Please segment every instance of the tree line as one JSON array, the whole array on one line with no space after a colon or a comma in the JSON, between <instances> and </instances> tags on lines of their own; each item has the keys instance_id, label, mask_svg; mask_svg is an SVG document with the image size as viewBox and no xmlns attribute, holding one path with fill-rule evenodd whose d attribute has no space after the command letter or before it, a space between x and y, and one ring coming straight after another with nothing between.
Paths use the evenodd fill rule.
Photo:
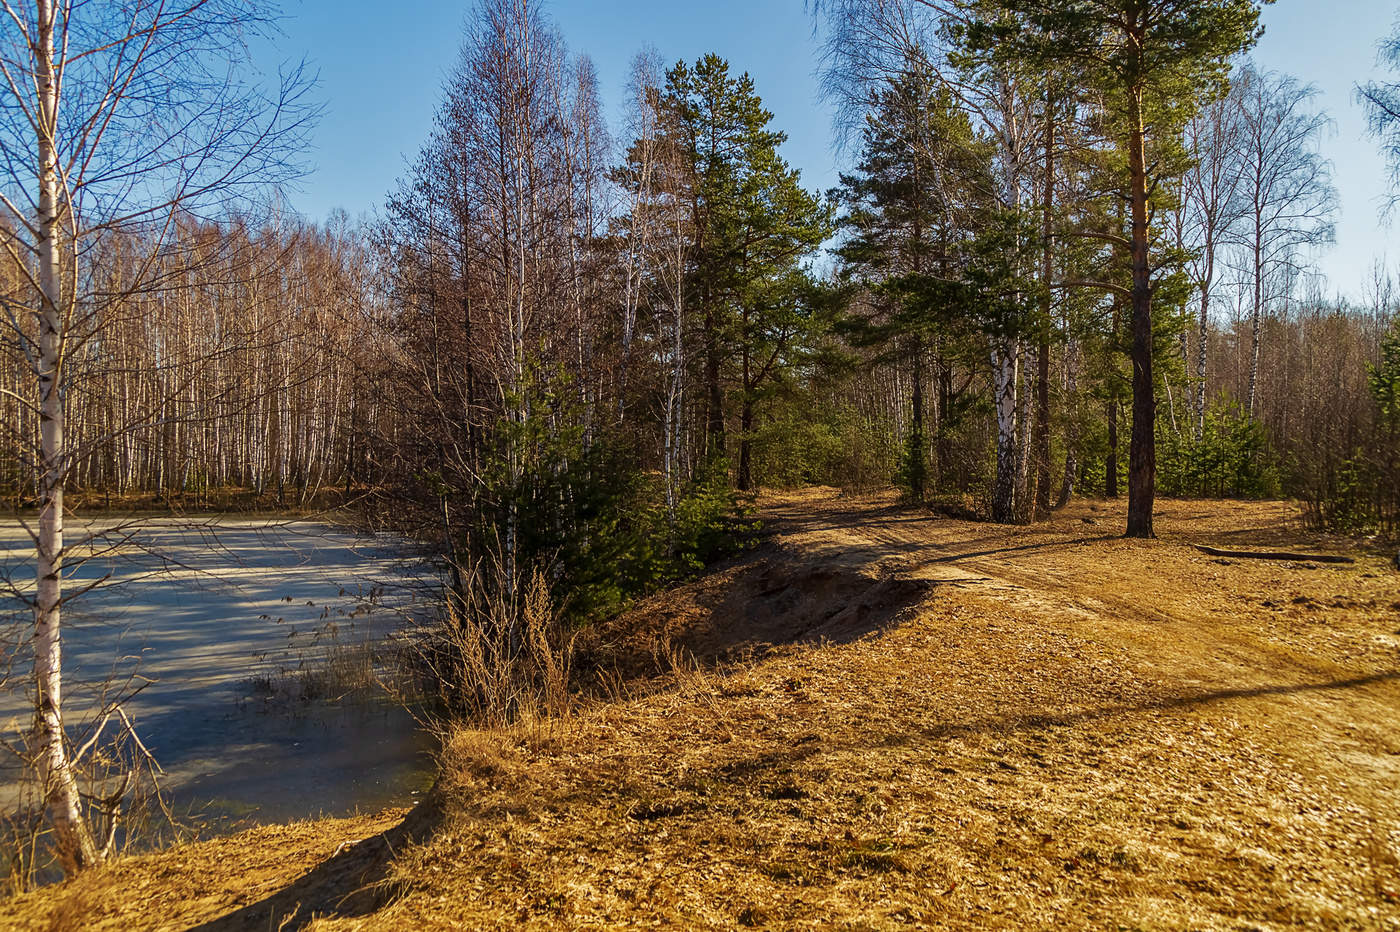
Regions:
<instances>
[{"instance_id":1,"label":"tree line","mask_svg":"<svg viewBox=\"0 0 1400 932\"><path fill-rule=\"evenodd\" d=\"M1331 237L1335 198L1322 146L1329 124L1310 87L1240 59L1257 36L1257 5L1246 0L1200 4L1094 4L1094 15L1047 3L851 0L814 7L826 37L822 88L838 108L851 166L833 192L810 192L780 154L783 137L750 79L713 54L668 68L651 52L634 61L619 138L609 132L592 62L571 52L537 3L485 2L474 12L429 140L375 222L320 231L291 220L265 227L184 219L155 260L159 285L121 302L74 357L71 479L84 489L192 492L224 485L286 493L374 487L377 503L458 554L471 537L505 528L506 549L544 553L616 534L573 532L618 510L645 512L647 564L598 572L650 579L689 549L677 522L699 500L717 522L725 495L771 483L902 484L911 498L1007 521L1033 521L1080 490L1130 494L1132 532L1150 534L1152 494L1299 494L1319 517L1341 511L1320 501L1375 434L1365 366L1378 364L1389 304L1353 312L1314 293L1308 261ZM37 489L36 427L19 354L8 354L6 484L17 501ZM1349 445L1339 456L1298 452L1311 400L1343 417ZM1293 368L1336 350L1351 376L1298 402ZM93 264L118 283L149 254L138 241ZM1332 324L1306 323L1332 306Z\"/></svg>"},{"instance_id":2,"label":"tree line","mask_svg":"<svg viewBox=\"0 0 1400 932\"><path fill-rule=\"evenodd\" d=\"M171 243L156 246L137 231L111 238L95 267L94 289L113 294L129 281L142 280L142 287L70 330L66 367L68 478L75 490L99 492L120 503L131 493L152 492L191 504L213 489L238 488L271 495L292 506L320 488L352 486L369 478L360 425L380 419L362 382L373 351L373 331L364 324L373 314L375 264L360 233L341 221L322 229L293 218L256 227L245 221L213 223L186 216L174 220ZM39 488L39 423L22 353L0 355L0 379L9 390L0 396L0 418L10 427L0 439L0 484L14 503L34 501ZM11 266L1 271L10 303L20 302L25 285L23 273ZM20 322L15 337L34 341L33 320Z\"/></svg>"},{"instance_id":3,"label":"tree line","mask_svg":"<svg viewBox=\"0 0 1400 932\"><path fill-rule=\"evenodd\" d=\"M750 80L713 55L665 68L652 53L634 62L620 139L609 138L589 60L573 56L539 9L525 2L480 5L430 140L373 234L386 265L400 356L379 384L393 384L412 443L379 447L385 473L405 480L380 487L458 555L504 527L506 551L599 556L597 577L641 589L676 571L704 526L733 524L734 493L774 484L902 485L911 499L1003 521L1033 521L1081 491L1129 494L1129 533L1150 537L1154 494L1299 495L1319 521L1392 522L1394 477L1376 472L1383 340L1395 308L1388 291L1365 309L1321 297L1309 263L1331 240L1335 198L1323 146L1330 124L1310 88L1242 58L1258 36L1258 5L1249 1L1069 4L853 0L814 7L827 38L822 88L838 106L852 165L833 192L810 192L779 154L783 137ZM1346 483L1377 486L1353 507L1332 500ZM603 525L621 515L638 536L611 554L601 552L629 536Z\"/></svg>"}]
</instances>

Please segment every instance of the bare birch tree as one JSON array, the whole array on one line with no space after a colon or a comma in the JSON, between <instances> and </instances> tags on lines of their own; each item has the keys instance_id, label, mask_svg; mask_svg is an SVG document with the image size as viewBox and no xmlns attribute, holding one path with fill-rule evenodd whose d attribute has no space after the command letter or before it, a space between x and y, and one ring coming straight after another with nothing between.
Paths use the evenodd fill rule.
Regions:
<instances>
[{"instance_id":1,"label":"bare birch tree","mask_svg":"<svg viewBox=\"0 0 1400 932\"><path fill-rule=\"evenodd\" d=\"M623 164L613 175L622 191L625 231L621 241L622 289L620 304L620 356L618 370L618 419L625 417L628 378L637 331L638 313L644 298L649 269L659 245L655 242L654 197L661 169L661 141L659 99L664 81L664 66L655 50L646 50L633 58L627 89L625 133L633 142Z\"/></svg>"},{"instance_id":2,"label":"bare birch tree","mask_svg":"<svg viewBox=\"0 0 1400 932\"><path fill-rule=\"evenodd\" d=\"M1392 79L1388 81L1372 81L1356 87L1356 97L1367 113L1369 133L1378 141L1387 166L1391 190L1385 209L1391 212L1400 201L1400 83ZM1378 45L1378 61L1394 74L1400 67L1400 23Z\"/></svg>"},{"instance_id":3,"label":"bare birch tree","mask_svg":"<svg viewBox=\"0 0 1400 932\"><path fill-rule=\"evenodd\" d=\"M1239 101L1239 83L1234 84L1229 95L1211 102L1185 126L1185 143L1193 160L1182 181L1180 204L1174 218L1177 244L1189 252L1188 270L1196 289L1197 311L1196 383L1192 406L1195 434L1199 438L1204 429L1210 313L1223 245L1239 223L1244 206L1240 196L1243 131Z\"/></svg>"},{"instance_id":4,"label":"bare birch tree","mask_svg":"<svg viewBox=\"0 0 1400 932\"><path fill-rule=\"evenodd\" d=\"M1236 77L1237 92L1231 98L1239 108L1239 194L1245 205L1230 240L1238 251L1242 273L1247 277L1251 295L1251 342L1246 411L1255 414L1263 319L1299 267L1300 251L1332 241L1336 194L1330 177L1330 166L1317 149L1320 138L1331 122L1325 114L1308 109L1317 91L1289 76L1260 71L1247 64Z\"/></svg>"},{"instance_id":5,"label":"bare birch tree","mask_svg":"<svg viewBox=\"0 0 1400 932\"><path fill-rule=\"evenodd\" d=\"M108 313L149 284L156 258L175 230L178 217L193 213L221 214L287 174L298 130L310 113L300 102L307 84L298 68L284 74L279 85L265 93L250 77L246 41L270 29L270 10L255 4L220 0L96 2L37 0L31 5L0 2L0 151L4 152L0 196L6 222L0 229L0 247L23 279L18 298L5 303L4 324L27 365L34 392L19 399L39 422L36 554L33 645L39 765L60 862L67 873L92 865L106 856L87 824L65 732L62 697L62 628L65 485L79 451L68 442L66 404L76 352L101 335ZM113 236L144 233L145 256L114 295L96 267Z\"/></svg>"}]
</instances>

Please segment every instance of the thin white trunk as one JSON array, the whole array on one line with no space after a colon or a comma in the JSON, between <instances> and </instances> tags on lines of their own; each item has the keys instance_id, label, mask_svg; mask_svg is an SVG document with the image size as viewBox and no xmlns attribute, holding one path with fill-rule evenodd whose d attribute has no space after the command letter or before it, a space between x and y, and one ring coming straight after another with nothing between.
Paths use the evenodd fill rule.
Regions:
<instances>
[{"instance_id":1,"label":"thin white trunk","mask_svg":"<svg viewBox=\"0 0 1400 932\"><path fill-rule=\"evenodd\" d=\"M1021 374L1019 394L1016 400L1016 495L1014 512L1016 522L1030 523L1033 519L1033 503L1035 496L1032 483L1031 464L1031 454L1033 419L1031 411L1031 404L1034 394L1035 367L1032 363L1030 344L1023 344L1021 348Z\"/></svg>"},{"instance_id":2,"label":"thin white trunk","mask_svg":"<svg viewBox=\"0 0 1400 932\"><path fill-rule=\"evenodd\" d=\"M1263 234L1256 219L1253 260L1253 303L1251 319L1251 352L1249 369L1247 399L1247 411L1251 418L1255 415L1257 386L1260 354L1263 295L1263 249L1262 244Z\"/></svg>"},{"instance_id":3,"label":"thin white trunk","mask_svg":"<svg viewBox=\"0 0 1400 932\"><path fill-rule=\"evenodd\" d=\"M683 399L685 373L684 336L684 295L686 239L682 215L679 209L673 207L670 225L670 258L674 267L674 293L670 296L673 313L671 332L672 365L669 380L664 431L666 495L669 519L674 523L681 481L682 464L681 459Z\"/></svg>"},{"instance_id":4,"label":"thin white trunk","mask_svg":"<svg viewBox=\"0 0 1400 932\"><path fill-rule=\"evenodd\" d=\"M1016 422L1019 349L1018 341L1011 339L993 341L991 356L997 424L997 467L992 505L993 521L1008 523L1014 519L1017 466Z\"/></svg>"},{"instance_id":5,"label":"thin white trunk","mask_svg":"<svg viewBox=\"0 0 1400 932\"><path fill-rule=\"evenodd\" d=\"M63 499L66 462L62 381L64 322L59 245L62 226L55 131L58 106L58 83L54 68L56 11L49 0L38 0L37 35L34 47L36 87L38 98L38 257L41 294L39 312L40 342L38 374L41 430L40 509L37 546L34 649L37 749L49 816L54 827L56 851L64 871L71 874L102 859L82 815L77 782L67 748L62 715L61 610L64 546Z\"/></svg>"},{"instance_id":6,"label":"thin white trunk","mask_svg":"<svg viewBox=\"0 0 1400 932\"><path fill-rule=\"evenodd\" d=\"M672 344L673 363L669 381L664 428L666 500L669 518L674 521L679 494L679 427L681 416L684 375L684 360L682 340L683 328L683 308L679 289L674 304L675 314L673 323Z\"/></svg>"},{"instance_id":7,"label":"thin white trunk","mask_svg":"<svg viewBox=\"0 0 1400 932\"><path fill-rule=\"evenodd\" d=\"M1208 356L1209 332L1209 292L1203 289L1198 321L1197 378L1195 389L1195 435L1198 440L1203 438L1207 388L1206 384Z\"/></svg>"}]
</instances>

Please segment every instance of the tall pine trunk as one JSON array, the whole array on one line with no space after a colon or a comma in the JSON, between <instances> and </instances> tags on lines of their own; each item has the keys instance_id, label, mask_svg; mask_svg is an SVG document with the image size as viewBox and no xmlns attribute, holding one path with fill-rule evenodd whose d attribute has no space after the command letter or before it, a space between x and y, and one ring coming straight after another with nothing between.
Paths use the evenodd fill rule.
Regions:
<instances>
[{"instance_id":1,"label":"tall pine trunk","mask_svg":"<svg viewBox=\"0 0 1400 932\"><path fill-rule=\"evenodd\" d=\"M1051 286L1054 269L1053 236L1055 105L1053 94L1047 92L1046 107L1044 178L1042 224L1043 237L1041 315L1037 353L1037 387L1034 434L1034 453L1036 468L1035 518L1046 518L1050 512L1051 480L1050 407L1049 381L1050 377L1050 347L1049 342L1052 308Z\"/></svg>"},{"instance_id":2,"label":"tall pine trunk","mask_svg":"<svg viewBox=\"0 0 1400 932\"><path fill-rule=\"evenodd\" d=\"M741 403L738 466L736 484L739 491L749 491L752 485L751 464L751 436L754 419L750 345L747 337L748 325L748 312L746 307L744 315L744 330L746 334L741 351L742 379L743 394Z\"/></svg>"},{"instance_id":3,"label":"tall pine trunk","mask_svg":"<svg viewBox=\"0 0 1400 932\"><path fill-rule=\"evenodd\" d=\"M1131 183L1132 263L1132 338L1131 347L1133 400L1129 466L1129 498L1126 537L1154 538L1153 518L1155 491L1155 388L1153 380L1153 346L1151 273L1148 243L1149 231L1146 153L1141 89L1135 89L1130 98L1129 165Z\"/></svg>"}]
</instances>

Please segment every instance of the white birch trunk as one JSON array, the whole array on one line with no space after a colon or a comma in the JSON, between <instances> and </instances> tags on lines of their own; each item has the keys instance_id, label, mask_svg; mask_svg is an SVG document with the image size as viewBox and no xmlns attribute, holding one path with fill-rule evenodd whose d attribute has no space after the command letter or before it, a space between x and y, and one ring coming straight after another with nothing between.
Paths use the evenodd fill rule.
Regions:
<instances>
[{"instance_id":1,"label":"white birch trunk","mask_svg":"<svg viewBox=\"0 0 1400 932\"><path fill-rule=\"evenodd\" d=\"M37 545L34 648L37 749L49 816L54 827L56 851L64 871L71 874L102 859L84 819L73 763L68 756L62 713L62 649L61 626L62 570L64 551L63 500L65 473L63 367L64 321L59 238L63 232L55 134L59 89L54 68L56 11L50 0L38 0L37 40L34 45L39 118L37 131L39 202L37 247L41 295L39 313L40 509Z\"/></svg>"},{"instance_id":2,"label":"white birch trunk","mask_svg":"<svg viewBox=\"0 0 1400 932\"><path fill-rule=\"evenodd\" d=\"M1031 452L1033 419L1031 409L1031 404L1034 394L1035 367L1031 363L1031 346L1023 343L1020 347L1021 365L1019 394L1016 400L1015 430L1016 438L1016 494L1013 511L1015 520L1019 523L1030 523L1033 519L1033 504L1035 497L1031 467Z\"/></svg>"},{"instance_id":3,"label":"white birch trunk","mask_svg":"<svg viewBox=\"0 0 1400 932\"><path fill-rule=\"evenodd\" d=\"M1017 470L1016 416L1019 349L1018 340L1006 338L993 341L991 352L995 408L997 420L997 466L992 504L992 519L1001 523L1010 523L1014 517Z\"/></svg>"}]
</instances>

